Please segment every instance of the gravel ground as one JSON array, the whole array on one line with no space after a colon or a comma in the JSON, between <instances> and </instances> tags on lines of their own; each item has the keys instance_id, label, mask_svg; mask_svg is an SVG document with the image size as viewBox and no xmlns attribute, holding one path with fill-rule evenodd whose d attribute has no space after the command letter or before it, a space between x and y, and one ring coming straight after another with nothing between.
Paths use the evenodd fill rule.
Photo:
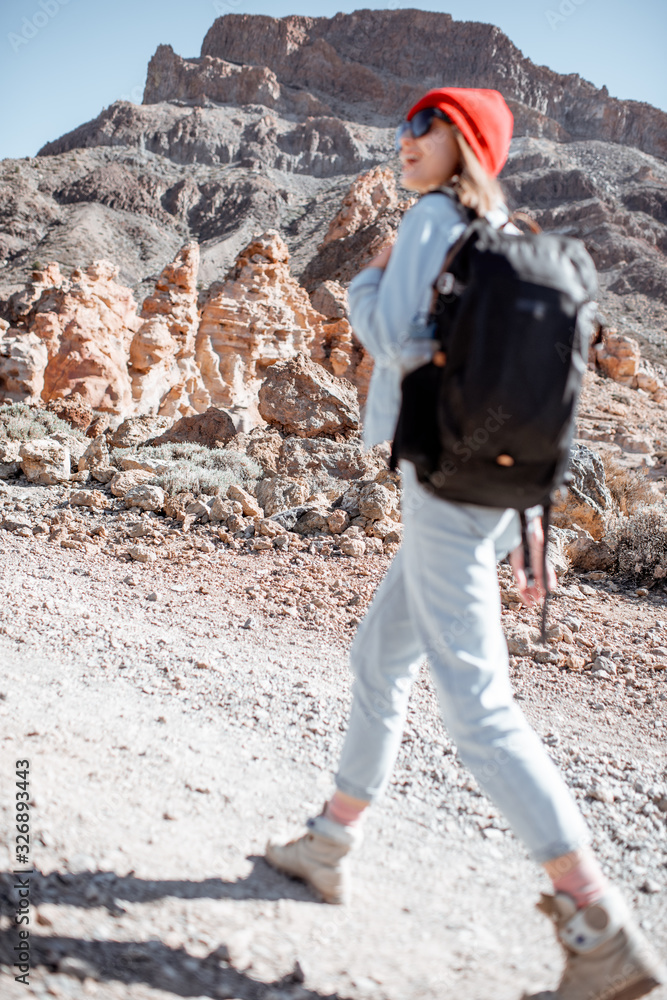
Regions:
<instances>
[{"instance_id":1,"label":"gravel ground","mask_svg":"<svg viewBox=\"0 0 667 1000\"><path fill-rule=\"evenodd\" d=\"M355 625L388 565L386 556L357 560L300 552L236 552L223 547L174 549L152 563L127 563L119 546L108 554L82 539L79 550L1 530L0 677L1 755L0 994L10 1000L24 996L124 998L210 997L312 1000L323 998L511 1000L528 987L555 983L561 962L549 925L532 907L546 882L463 767L442 727L426 669L416 685L402 749L390 791L369 818L365 843L355 862L355 894L350 908L323 906L305 886L273 871L260 859L267 836L293 832L327 798L351 697L346 653ZM594 827L599 853L636 907L642 924L664 954L667 950L667 775L665 750L667 617L663 595L638 596L604 579L567 579L553 600L551 619L556 625L548 657L512 656L516 695L560 766ZM30 759L32 842L30 987L13 983L14 912L14 764ZM507 631L536 626L537 613L517 609L504 582ZM12 500L28 509L56 504L59 491L31 491ZM607 667L601 671L562 669L572 652ZM665 988L651 997L667 1000Z\"/></svg>"}]
</instances>

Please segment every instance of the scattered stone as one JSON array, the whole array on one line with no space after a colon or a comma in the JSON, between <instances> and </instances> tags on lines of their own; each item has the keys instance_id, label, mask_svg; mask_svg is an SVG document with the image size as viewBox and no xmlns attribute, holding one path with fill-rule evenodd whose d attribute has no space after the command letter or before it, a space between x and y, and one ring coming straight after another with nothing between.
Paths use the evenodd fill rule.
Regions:
<instances>
[{"instance_id":1,"label":"scattered stone","mask_svg":"<svg viewBox=\"0 0 667 1000\"><path fill-rule=\"evenodd\" d=\"M330 532L335 535L343 533L350 526L350 516L344 509L336 509L326 517L327 526Z\"/></svg>"},{"instance_id":2,"label":"scattered stone","mask_svg":"<svg viewBox=\"0 0 667 1000\"><path fill-rule=\"evenodd\" d=\"M353 538L342 535L339 544L343 554L353 558L360 558L366 553L366 542L359 538Z\"/></svg>"},{"instance_id":3,"label":"scattered stone","mask_svg":"<svg viewBox=\"0 0 667 1000\"><path fill-rule=\"evenodd\" d=\"M309 496L311 491L304 479L298 479L276 475L259 481L256 488L256 498L267 518L282 510L302 505Z\"/></svg>"},{"instance_id":4,"label":"scattered stone","mask_svg":"<svg viewBox=\"0 0 667 1000\"><path fill-rule=\"evenodd\" d=\"M254 551L264 551L273 550L273 542L267 538L258 537L253 539L251 546Z\"/></svg>"},{"instance_id":5,"label":"scattered stone","mask_svg":"<svg viewBox=\"0 0 667 1000\"><path fill-rule=\"evenodd\" d=\"M654 879L650 878L647 878L640 887L640 891L641 891L647 894L657 894L663 891L663 886Z\"/></svg>"},{"instance_id":6,"label":"scattered stone","mask_svg":"<svg viewBox=\"0 0 667 1000\"><path fill-rule=\"evenodd\" d=\"M614 794L610 787L604 783L598 781L594 781L591 786L588 792L588 796L593 799L608 804L612 804L614 801Z\"/></svg>"},{"instance_id":7,"label":"scattered stone","mask_svg":"<svg viewBox=\"0 0 667 1000\"><path fill-rule=\"evenodd\" d=\"M228 488L227 495L227 499L239 502L242 507L242 511L245 516L264 518L264 513L257 500L241 487L237 485L232 485Z\"/></svg>"},{"instance_id":8,"label":"scattered stone","mask_svg":"<svg viewBox=\"0 0 667 1000\"><path fill-rule=\"evenodd\" d=\"M118 470L113 466L97 467L91 471L92 478L103 485L110 483L118 473Z\"/></svg>"},{"instance_id":9,"label":"scattered stone","mask_svg":"<svg viewBox=\"0 0 667 1000\"><path fill-rule=\"evenodd\" d=\"M574 653L568 653L565 655L564 666L568 669L575 672L582 671L586 662L584 657Z\"/></svg>"},{"instance_id":10,"label":"scattered stone","mask_svg":"<svg viewBox=\"0 0 667 1000\"><path fill-rule=\"evenodd\" d=\"M186 516L197 519L204 518L209 518L211 508L204 502L200 499L196 499L187 504L185 511Z\"/></svg>"},{"instance_id":11,"label":"scattered stone","mask_svg":"<svg viewBox=\"0 0 667 1000\"><path fill-rule=\"evenodd\" d=\"M154 602L159 602L160 598L160 595L156 592L152 592L148 594L147 593L146 599L147 601Z\"/></svg>"},{"instance_id":12,"label":"scattered stone","mask_svg":"<svg viewBox=\"0 0 667 1000\"><path fill-rule=\"evenodd\" d=\"M0 523L0 527L6 531L18 534L28 532L31 536L33 532L32 526L32 522L28 519L20 516L10 515L3 518Z\"/></svg>"},{"instance_id":13,"label":"scattered stone","mask_svg":"<svg viewBox=\"0 0 667 1000\"><path fill-rule=\"evenodd\" d=\"M105 509L109 507L109 502L107 498L101 491L93 489L94 490L77 490L70 494L69 500L70 505L85 507L93 509Z\"/></svg>"},{"instance_id":14,"label":"scattered stone","mask_svg":"<svg viewBox=\"0 0 667 1000\"><path fill-rule=\"evenodd\" d=\"M358 504L360 515L370 521L381 521L388 518L396 505L396 494L390 491L385 487L375 482L363 487L359 495Z\"/></svg>"},{"instance_id":15,"label":"scattered stone","mask_svg":"<svg viewBox=\"0 0 667 1000\"><path fill-rule=\"evenodd\" d=\"M594 674L605 674L608 676L615 676L617 671L616 661L606 656L598 655L592 663L591 672Z\"/></svg>"},{"instance_id":16,"label":"scattered stone","mask_svg":"<svg viewBox=\"0 0 667 1000\"><path fill-rule=\"evenodd\" d=\"M66 956L58 961L57 967L59 972L68 976L71 976L83 981L88 978L95 980L99 979L99 974L96 968L90 963L80 958L72 956Z\"/></svg>"},{"instance_id":17,"label":"scattered stone","mask_svg":"<svg viewBox=\"0 0 667 1000\"><path fill-rule=\"evenodd\" d=\"M127 553L134 561L146 564L155 561L155 553L141 546L132 546L127 551Z\"/></svg>"},{"instance_id":18,"label":"scattered stone","mask_svg":"<svg viewBox=\"0 0 667 1000\"><path fill-rule=\"evenodd\" d=\"M20 447L19 457L22 471L28 480L35 483L48 486L69 481L70 475L70 453L68 448L59 442L51 439L37 439L23 442Z\"/></svg>"},{"instance_id":19,"label":"scattered stone","mask_svg":"<svg viewBox=\"0 0 667 1000\"><path fill-rule=\"evenodd\" d=\"M138 486L142 486L148 484L155 478L154 474L140 470L136 470L121 472L114 470L115 474L110 483L110 488L113 495L120 498L124 498L128 492ZM163 495L163 504L164 502L164 493Z\"/></svg>"},{"instance_id":20,"label":"scattered stone","mask_svg":"<svg viewBox=\"0 0 667 1000\"><path fill-rule=\"evenodd\" d=\"M137 485L128 490L124 496L124 500L126 507L131 508L135 507L145 511L159 512L163 509L165 501L165 493L163 489L157 486L145 485Z\"/></svg>"},{"instance_id":21,"label":"scattered stone","mask_svg":"<svg viewBox=\"0 0 667 1000\"><path fill-rule=\"evenodd\" d=\"M515 622L508 626L507 641L508 651L510 655L519 656L533 656L540 641L540 634L538 630L530 628L517 622Z\"/></svg>"},{"instance_id":22,"label":"scattered stone","mask_svg":"<svg viewBox=\"0 0 667 1000\"><path fill-rule=\"evenodd\" d=\"M105 438L101 436L93 439L86 449L84 453L78 460L78 471L93 470L102 467L107 469L111 465L109 453Z\"/></svg>"}]
</instances>

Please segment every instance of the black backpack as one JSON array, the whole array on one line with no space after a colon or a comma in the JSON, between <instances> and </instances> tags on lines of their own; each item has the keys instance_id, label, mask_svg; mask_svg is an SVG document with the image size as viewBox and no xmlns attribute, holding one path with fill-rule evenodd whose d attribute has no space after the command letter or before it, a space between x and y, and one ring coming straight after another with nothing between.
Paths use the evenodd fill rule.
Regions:
<instances>
[{"instance_id":1,"label":"black backpack","mask_svg":"<svg viewBox=\"0 0 667 1000\"><path fill-rule=\"evenodd\" d=\"M432 316L438 348L431 362L406 375L402 382L402 403L394 438L391 465L395 469L400 458L413 462L421 485L442 499L524 511L537 504L549 507L553 490L565 481L575 421L576 408L588 355L588 345L596 315L597 278L594 263L580 240L553 234L514 234L493 228L485 219L475 219L451 249L435 286Z\"/></svg>"}]
</instances>

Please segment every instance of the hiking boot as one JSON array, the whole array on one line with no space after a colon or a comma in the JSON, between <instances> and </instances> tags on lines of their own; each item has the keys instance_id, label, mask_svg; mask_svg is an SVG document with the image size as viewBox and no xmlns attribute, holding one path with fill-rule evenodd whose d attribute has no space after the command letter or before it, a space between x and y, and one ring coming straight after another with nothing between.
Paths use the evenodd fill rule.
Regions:
<instances>
[{"instance_id":1,"label":"hiking boot","mask_svg":"<svg viewBox=\"0 0 667 1000\"><path fill-rule=\"evenodd\" d=\"M543 895L537 907L554 921L558 938L566 953L566 966L558 990L523 996L525 1000L635 1000L646 995L667 980L664 970L645 939L634 923L626 906L616 891L610 890L597 902L578 910L573 900L563 893L552 896Z\"/></svg>"},{"instance_id":2,"label":"hiking boot","mask_svg":"<svg viewBox=\"0 0 667 1000\"><path fill-rule=\"evenodd\" d=\"M333 904L343 904L349 901L350 890L347 854L361 841L361 832L334 822L321 815L307 820L308 833L283 845L267 842L265 858L275 868L291 876L301 878L311 885L321 895L325 902Z\"/></svg>"}]
</instances>

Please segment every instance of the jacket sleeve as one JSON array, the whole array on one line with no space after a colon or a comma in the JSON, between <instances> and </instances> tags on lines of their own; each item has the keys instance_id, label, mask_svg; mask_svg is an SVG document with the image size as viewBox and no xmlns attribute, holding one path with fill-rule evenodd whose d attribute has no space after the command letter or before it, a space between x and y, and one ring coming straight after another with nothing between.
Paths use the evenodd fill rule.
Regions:
<instances>
[{"instance_id":1,"label":"jacket sleeve","mask_svg":"<svg viewBox=\"0 0 667 1000\"><path fill-rule=\"evenodd\" d=\"M380 367L398 365L402 345L408 338L412 329L424 325L429 313L433 284L439 272L448 249L466 227L458 208L449 198L435 194L422 198L405 216L399 228L397 239L386 269L366 268L354 279L349 288L350 316L355 333Z\"/></svg>"}]
</instances>

